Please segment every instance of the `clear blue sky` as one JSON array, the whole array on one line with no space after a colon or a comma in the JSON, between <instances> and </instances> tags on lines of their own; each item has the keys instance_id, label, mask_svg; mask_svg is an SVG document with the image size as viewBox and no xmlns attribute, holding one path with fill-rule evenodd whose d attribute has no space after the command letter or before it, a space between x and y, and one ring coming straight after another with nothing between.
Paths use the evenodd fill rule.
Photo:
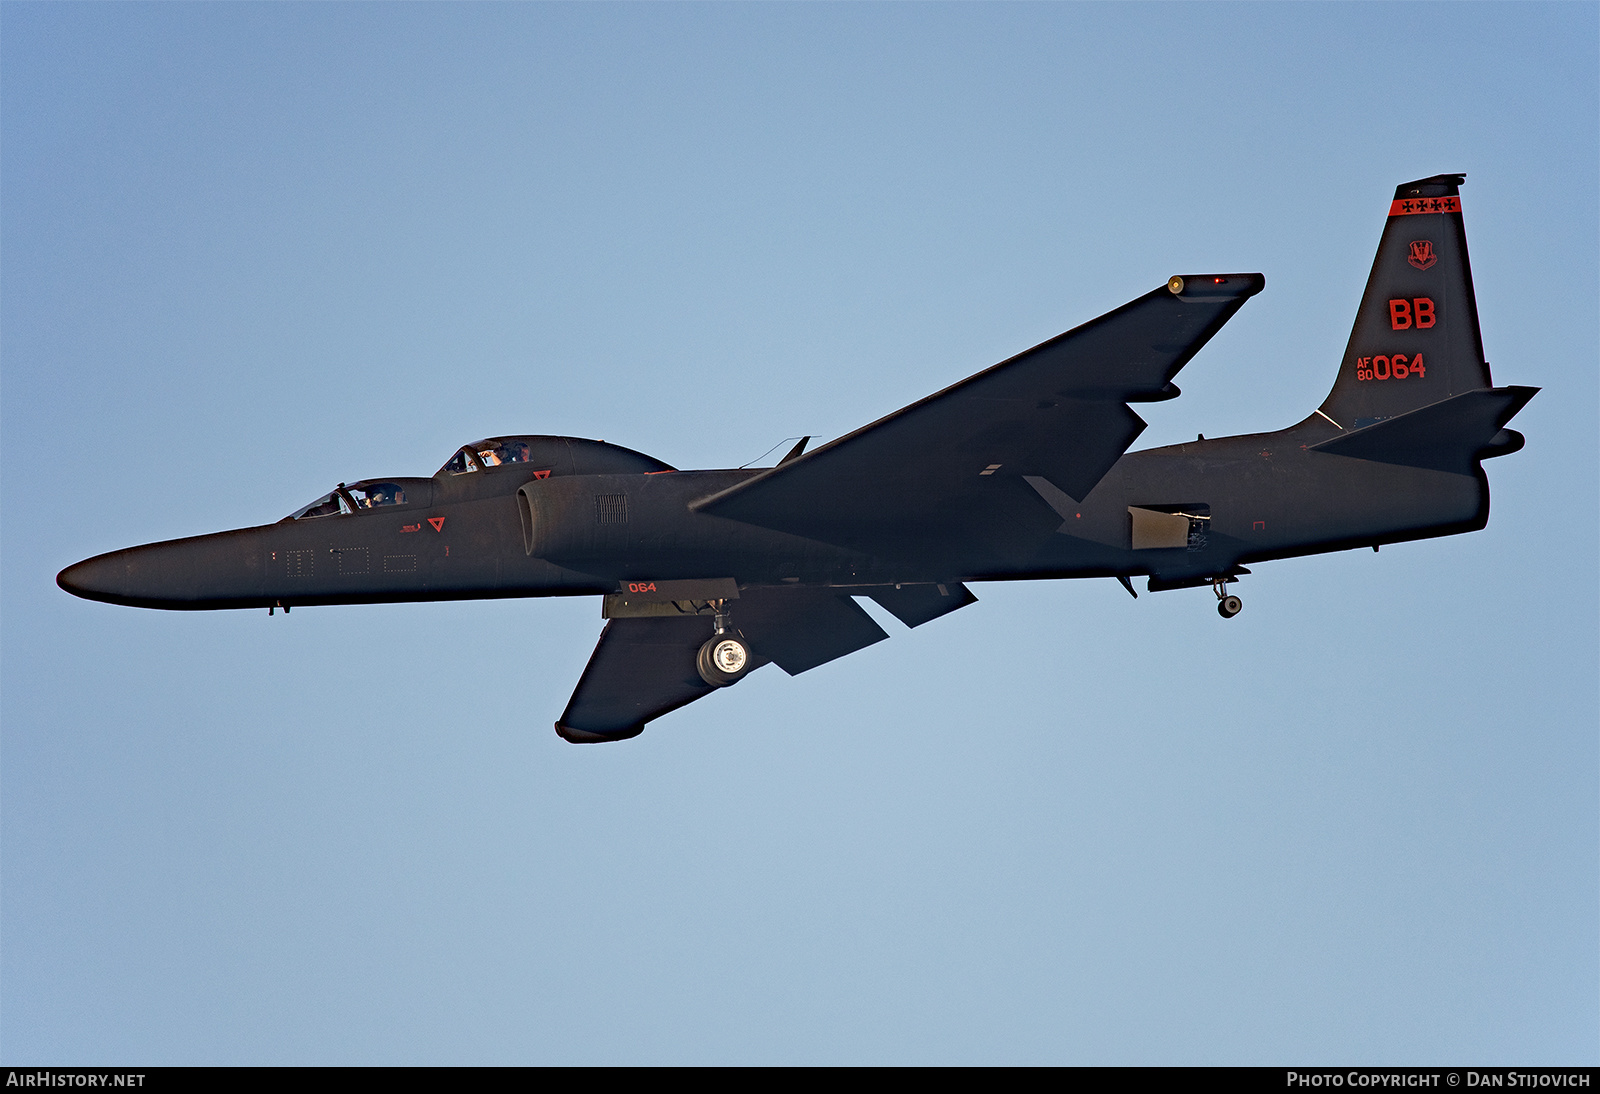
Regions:
<instances>
[{"instance_id":1,"label":"clear blue sky","mask_svg":"<svg viewBox=\"0 0 1600 1094\"><path fill-rule=\"evenodd\" d=\"M716 1062L823 1063L1595 1063L1600 1019L1599 478L1597 474L1600 8L1576 5L6 5L0 11L0 1056L8 1063ZM1205 589L1130 598L1112 581L978 586L979 605L795 679L770 668L614 747L572 748L550 731L602 626L592 600L176 614L87 604L54 588L60 567L114 547L275 520L345 479L431 472L462 442L507 431L603 437L686 467L741 465L796 434L833 437L1192 270L1263 270L1268 286L1182 374L1183 398L1147 408L1149 443L1284 427L1311 410L1330 386L1396 183L1459 170L1487 354L1498 381L1544 388L1517 420L1527 449L1490 464L1491 525L1475 535L1255 567L1238 620L1220 621Z\"/></svg>"}]
</instances>

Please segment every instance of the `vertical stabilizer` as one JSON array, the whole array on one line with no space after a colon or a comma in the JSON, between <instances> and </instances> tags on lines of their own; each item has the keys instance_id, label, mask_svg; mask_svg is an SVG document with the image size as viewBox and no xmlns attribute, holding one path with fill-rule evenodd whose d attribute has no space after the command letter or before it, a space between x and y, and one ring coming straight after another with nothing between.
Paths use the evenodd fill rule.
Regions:
<instances>
[{"instance_id":1,"label":"vertical stabilizer","mask_svg":"<svg viewBox=\"0 0 1600 1094\"><path fill-rule=\"evenodd\" d=\"M1465 175L1448 173L1398 186L1336 383L1319 411L1346 430L1360 428L1466 392L1492 387L1488 365L1484 360L1459 193Z\"/></svg>"}]
</instances>

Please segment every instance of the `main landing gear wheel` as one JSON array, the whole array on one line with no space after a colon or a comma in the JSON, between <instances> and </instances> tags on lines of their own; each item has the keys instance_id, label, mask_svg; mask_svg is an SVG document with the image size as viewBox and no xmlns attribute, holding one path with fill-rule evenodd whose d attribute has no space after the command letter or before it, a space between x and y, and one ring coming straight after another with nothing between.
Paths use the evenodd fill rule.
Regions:
<instances>
[{"instance_id":1,"label":"main landing gear wheel","mask_svg":"<svg viewBox=\"0 0 1600 1094\"><path fill-rule=\"evenodd\" d=\"M715 635L701 646L697 655L697 668L701 677L706 683L715 687L726 687L738 682L749 670L752 661L750 649L743 639L727 632Z\"/></svg>"}]
</instances>

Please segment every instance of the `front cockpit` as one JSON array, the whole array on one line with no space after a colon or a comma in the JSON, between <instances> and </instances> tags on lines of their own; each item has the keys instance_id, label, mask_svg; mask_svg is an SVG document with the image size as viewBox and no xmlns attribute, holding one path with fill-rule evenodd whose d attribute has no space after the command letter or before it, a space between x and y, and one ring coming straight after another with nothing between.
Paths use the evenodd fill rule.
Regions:
<instances>
[{"instance_id":1,"label":"front cockpit","mask_svg":"<svg viewBox=\"0 0 1600 1094\"><path fill-rule=\"evenodd\" d=\"M415 504L422 500L415 496L417 492L414 485L409 491L405 481L383 480L364 480L350 485L341 483L333 490L291 514L286 520L301 520L327 516L348 515L385 507Z\"/></svg>"}]
</instances>

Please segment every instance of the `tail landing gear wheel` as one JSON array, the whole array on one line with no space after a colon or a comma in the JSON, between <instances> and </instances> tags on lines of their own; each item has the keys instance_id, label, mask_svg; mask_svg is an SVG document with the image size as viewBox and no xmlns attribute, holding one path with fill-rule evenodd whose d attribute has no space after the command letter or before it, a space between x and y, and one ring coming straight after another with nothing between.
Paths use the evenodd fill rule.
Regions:
<instances>
[{"instance_id":1,"label":"tail landing gear wheel","mask_svg":"<svg viewBox=\"0 0 1600 1094\"><path fill-rule=\"evenodd\" d=\"M700 647L697 656L697 668L701 677L706 683L715 687L727 687L739 681L747 672L751 664L751 655L749 647L742 639L726 633L715 635Z\"/></svg>"},{"instance_id":2,"label":"tail landing gear wheel","mask_svg":"<svg viewBox=\"0 0 1600 1094\"><path fill-rule=\"evenodd\" d=\"M1227 587L1231 575L1219 575L1211 579L1212 588L1218 600L1217 608L1220 615L1226 619L1235 617L1242 609L1242 602L1239 597L1227 593Z\"/></svg>"}]
</instances>

